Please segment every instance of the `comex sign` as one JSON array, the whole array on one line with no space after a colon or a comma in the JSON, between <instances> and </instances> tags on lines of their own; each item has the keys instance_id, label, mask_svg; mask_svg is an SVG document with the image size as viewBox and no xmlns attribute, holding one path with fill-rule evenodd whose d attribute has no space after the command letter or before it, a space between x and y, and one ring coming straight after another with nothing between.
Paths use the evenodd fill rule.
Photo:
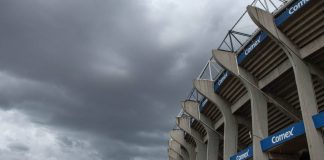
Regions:
<instances>
[{"instance_id":1,"label":"comex sign","mask_svg":"<svg viewBox=\"0 0 324 160\"><path fill-rule=\"evenodd\" d=\"M217 94L220 90L221 86L226 79L227 79L230 74L228 71L224 71L220 77L221 78L218 78L215 82L214 86L214 90Z\"/></svg>"},{"instance_id":2,"label":"comex sign","mask_svg":"<svg viewBox=\"0 0 324 160\"><path fill-rule=\"evenodd\" d=\"M253 149L251 145L250 147L249 147L246 149L241 151L235 155L230 157L230 160L245 160L250 158L253 157Z\"/></svg>"},{"instance_id":3,"label":"comex sign","mask_svg":"<svg viewBox=\"0 0 324 160\"><path fill-rule=\"evenodd\" d=\"M307 3L311 0L302 0L300 1L289 9L288 12L291 16L294 12L295 12L301 8Z\"/></svg>"},{"instance_id":4,"label":"comex sign","mask_svg":"<svg viewBox=\"0 0 324 160\"><path fill-rule=\"evenodd\" d=\"M254 50L267 36L265 32L260 32L256 39L257 40L252 41L250 45L240 53L237 59L238 64L239 64Z\"/></svg>"},{"instance_id":5,"label":"comex sign","mask_svg":"<svg viewBox=\"0 0 324 160\"><path fill-rule=\"evenodd\" d=\"M293 3L291 7L285 11L279 16L275 19L275 23L278 27L280 25L285 21L292 15L297 11L303 7L311 1L309 0L298 0L297 2Z\"/></svg>"},{"instance_id":6,"label":"comex sign","mask_svg":"<svg viewBox=\"0 0 324 160\"><path fill-rule=\"evenodd\" d=\"M205 106L208 101L209 100L204 97L201 101L199 107L200 112L202 112L203 111Z\"/></svg>"},{"instance_id":7,"label":"comex sign","mask_svg":"<svg viewBox=\"0 0 324 160\"><path fill-rule=\"evenodd\" d=\"M273 136L271 139L272 144L274 144L282 141L291 137L292 136L294 136L293 132L294 128L293 126L291 130L281 134L277 136Z\"/></svg>"},{"instance_id":8,"label":"comex sign","mask_svg":"<svg viewBox=\"0 0 324 160\"><path fill-rule=\"evenodd\" d=\"M261 34L256 41L248 48L244 51L244 54L247 55L261 42Z\"/></svg>"},{"instance_id":9,"label":"comex sign","mask_svg":"<svg viewBox=\"0 0 324 160\"><path fill-rule=\"evenodd\" d=\"M266 138L261 141L261 147L264 152L270 149L286 142L303 134L305 134L305 130L303 121L301 121L290 126Z\"/></svg>"},{"instance_id":10,"label":"comex sign","mask_svg":"<svg viewBox=\"0 0 324 160\"><path fill-rule=\"evenodd\" d=\"M298 0L298 1L292 4L290 8L285 11L279 16L276 18L275 19L275 23L278 27L292 15L297 11L305 6L310 0ZM266 38L267 38L267 34L264 32L260 32L256 37L255 41L251 42L250 43L243 51L238 54L238 56L237 60L238 64L241 64L245 59L252 51L254 49Z\"/></svg>"}]
</instances>

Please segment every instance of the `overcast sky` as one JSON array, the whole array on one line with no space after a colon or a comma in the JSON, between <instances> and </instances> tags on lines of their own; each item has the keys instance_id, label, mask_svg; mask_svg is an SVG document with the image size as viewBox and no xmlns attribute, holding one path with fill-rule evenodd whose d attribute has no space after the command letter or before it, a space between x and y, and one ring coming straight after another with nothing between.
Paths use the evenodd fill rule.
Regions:
<instances>
[{"instance_id":1,"label":"overcast sky","mask_svg":"<svg viewBox=\"0 0 324 160\"><path fill-rule=\"evenodd\" d=\"M192 87L192 81L199 73L211 54L211 49L216 48L227 32L252 0L62 0L0 0L0 160L167 160L167 149L168 133L175 125L175 117L180 110L180 101L184 99Z\"/></svg>"}]
</instances>

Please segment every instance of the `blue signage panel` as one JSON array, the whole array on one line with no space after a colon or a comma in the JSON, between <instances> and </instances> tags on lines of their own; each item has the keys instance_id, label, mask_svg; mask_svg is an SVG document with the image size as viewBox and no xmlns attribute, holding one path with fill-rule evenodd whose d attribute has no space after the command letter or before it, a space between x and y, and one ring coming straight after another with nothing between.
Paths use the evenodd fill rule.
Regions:
<instances>
[{"instance_id":1,"label":"blue signage panel","mask_svg":"<svg viewBox=\"0 0 324 160\"><path fill-rule=\"evenodd\" d=\"M205 107L205 106L208 101L205 97L200 101L199 109L201 113L204 109Z\"/></svg>"},{"instance_id":2,"label":"blue signage panel","mask_svg":"<svg viewBox=\"0 0 324 160\"><path fill-rule=\"evenodd\" d=\"M230 157L230 160L245 160L250 158L253 157L253 147L251 146L245 149Z\"/></svg>"},{"instance_id":3,"label":"blue signage panel","mask_svg":"<svg viewBox=\"0 0 324 160\"><path fill-rule=\"evenodd\" d=\"M298 122L286 128L281 130L274 134L262 140L261 141L261 147L263 152L275 147L299 136L305 134L305 130L303 121Z\"/></svg>"},{"instance_id":4,"label":"blue signage panel","mask_svg":"<svg viewBox=\"0 0 324 160\"><path fill-rule=\"evenodd\" d=\"M254 49L264 40L267 38L267 34L264 32L262 31L258 34L257 34L256 38L247 45L248 46L244 48L246 49L242 49L244 50L240 52L237 58L237 63L240 64L253 50Z\"/></svg>"},{"instance_id":5,"label":"blue signage panel","mask_svg":"<svg viewBox=\"0 0 324 160\"><path fill-rule=\"evenodd\" d=\"M279 26L284 22L292 15L305 6L311 1L309 0L299 0L294 3L276 18L275 17L274 23L278 26ZM254 41L249 42L249 44L238 54L237 61L238 64L241 64L246 58L253 50L255 48L266 38L268 37L266 33L261 31L260 33L256 35Z\"/></svg>"},{"instance_id":6,"label":"blue signage panel","mask_svg":"<svg viewBox=\"0 0 324 160\"><path fill-rule=\"evenodd\" d=\"M285 21L292 15L296 12L302 8L311 1L309 0L299 0L297 1L290 6L292 7L287 8L282 14L275 19L275 23L278 27L279 26Z\"/></svg>"},{"instance_id":7,"label":"blue signage panel","mask_svg":"<svg viewBox=\"0 0 324 160\"><path fill-rule=\"evenodd\" d=\"M322 112L318 114L313 116L312 119L313 117L313 121L316 128L319 128L324 127L324 112Z\"/></svg>"},{"instance_id":8,"label":"blue signage panel","mask_svg":"<svg viewBox=\"0 0 324 160\"><path fill-rule=\"evenodd\" d=\"M217 94L220 90L221 88L221 86L228 77L230 74L226 69L221 75L222 76L218 76L220 77L215 81L214 86L214 90Z\"/></svg>"}]
</instances>

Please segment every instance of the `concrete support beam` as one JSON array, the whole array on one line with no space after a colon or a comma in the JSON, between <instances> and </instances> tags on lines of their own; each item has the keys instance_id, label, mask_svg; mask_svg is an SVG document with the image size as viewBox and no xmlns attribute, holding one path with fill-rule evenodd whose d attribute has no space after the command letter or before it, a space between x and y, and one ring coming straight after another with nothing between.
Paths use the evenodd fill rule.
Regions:
<instances>
[{"instance_id":1,"label":"concrete support beam","mask_svg":"<svg viewBox=\"0 0 324 160\"><path fill-rule=\"evenodd\" d=\"M169 139L169 148L174 151L184 159L186 159L183 157L189 157L186 155L182 153L184 152L181 152L181 145L175 141L171 139L170 141Z\"/></svg>"},{"instance_id":2,"label":"concrete support beam","mask_svg":"<svg viewBox=\"0 0 324 160\"><path fill-rule=\"evenodd\" d=\"M197 120L202 123L207 133L208 142L207 145L207 160L216 160L218 159L219 145L220 141L220 137L224 138L221 135L215 131L216 130L212 127L212 123L211 120L204 115L200 113L199 108L199 103L194 101L188 100L183 102L182 103L182 107L184 111Z\"/></svg>"},{"instance_id":3,"label":"concrete support beam","mask_svg":"<svg viewBox=\"0 0 324 160\"><path fill-rule=\"evenodd\" d=\"M189 154L186 149L185 150L182 146L181 148L181 154L184 160L189 160Z\"/></svg>"},{"instance_id":4,"label":"concrete support beam","mask_svg":"<svg viewBox=\"0 0 324 160\"><path fill-rule=\"evenodd\" d=\"M183 160L181 156L176 152L170 148L169 147L168 152L169 157L170 157L176 160Z\"/></svg>"},{"instance_id":5,"label":"concrete support beam","mask_svg":"<svg viewBox=\"0 0 324 160\"><path fill-rule=\"evenodd\" d=\"M266 76L259 80L258 85L260 89L262 89L268 85L273 81L279 77L281 75L287 71L292 68L291 63L290 64L289 60L287 60L283 62L277 67L267 74Z\"/></svg>"},{"instance_id":6,"label":"concrete support beam","mask_svg":"<svg viewBox=\"0 0 324 160\"><path fill-rule=\"evenodd\" d=\"M177 126L187 133L191 135L192 135L193 138L201 143L205 143L204 142L199 132L190 127L190 118L188 117L176 117L176 122Z\"/></svg>"},{"instance_id":7,"label":"concrete support beam","mask_svg":"<svg viewBox=\"0 0 324 160\"><path fill-rule=\"evenodd\" d=\"M199 110L199 106L200 104L198 102L190 100L186 100L181 103L182 105L183 110L195 119L201 122L205 127L210 129L216 132L214 128L213 129L213 124L211 120L203 114L201 114Z\"/></svg>"},{"instance_id":8,"label":"concrete support beam","mask_svg":"<svg viewBox=\"0 0 324 160\"><path fill-rule=\"evenodd\" d=\"M248 91L253 90L262 96L266 97L269 101L275 104L278 108L280 110L285 114L291 118L296 121L299 121L301 118L301 116L296 109L283 100L278 101L280 100L279 99L272 96L271 94L265 93L260 89L258 85L259 83L251 74L237 64L237 57L235 53L231 52L227 52L219 50L213 50L213 55L217 62L225 68L236 76L244 85L247 89ZM231 66L234 65L236 66Z\"/></svg>"},{"instance_id":9,"label":"concrete support beam","mask_svg":"<svg viewBox=\"0 0 324 160\"><path fill-rule=\"evenodd\" d=\"M324 72L314 65L308 64L309 69L311 73L312 74L317 76L321 81L320 81L323 85L324 83Z\"/></svg>"},{"instance_id":10,"label":"concrete support beam","mask_svg":"<svg viewBox=\"0 0 324 160\"><path fill-rule=\"evenodd\" d=\"M206 144L202 143L196 141L196 148L197 156L197 160L206 160L207 158L207 148Z\"/></svg>"},{"instance_id":11,"label":"concrete support beam","mask_svg":"<svg viewBox=\"0 0 324 160\"><path fill-rule=\"evenodd\" d=\"M219 119L214 125L214 127L216 130L224 124L224 118L223 117Z\"/></svg>"},{"instance_id":12,"label":"concrete support beam","mask_svg":"<svg viewBox=\"0 0 324 160\"><path fill-rule=\"evenodd\" d=\"M207 145L207 160L218 160L219 150L220 140L220 136L215 132L209 129L206 129L207 133L208 140Z\"/></svg>"},{"instance_id":13,"label":"concrete support beam","mask_svg":"<svg viewBox=\"0 0 324 160\"><path fill-rule=\"evenodd\" d=\"M190 124L190 120L189 117L177 117L176 123L180 129L181 129L193 137L196 143L197 160L206 160L207 158L207 147L205 143L203 142L202 138L198 132L190 127L189 124Z\"/></svg>"},{"instance_id":14,"label":"concrete support beam","mask_svg":"<svg viewBox=\"0 0 324 160\"><path fill-rule=\"evenodd\" d=\"M287 114L285 115L294 115L292 116L288 116L291 118L296 122L302 119L302 115L300 114L298 110L297 110L291 105L286 101L285 100L270 93L265 93L270 97L269 101L274 104L278 103L283 107L285 107L280 109L285 113ZM289 112L290 114L287 113Z\"/></svg>"},{"instance_id":15,"label":"concrete support beam","mask_svg":"<svg viewBox=\"0 0 324 160\"><path fill-rule=\"evenodd\" d=\"M196 160L196 154L195 149L193 145L188 143L184 138L184 132L181 130L172 130L170 133L170 137L175 141L177 142L187 150L189 156L189 160Z\"/></svg>"},{"instance_id":16,"label":"concrete support beam","mask_svg":"<svg viewBox=\"0 0 324 160\"><path fill-rule=\"evenodd\" d=\"M252 125L251 127L252 122L246 119L245 117L239 116L236 115L235 117L237 121L237 124L239 124L244 126L250 130L251 132L252 130ZM222 125L224 124L224 119L223 117L221 118L214 124L214 128L217 129Z\"/></svg>"},{"instance_id":17,"label":"concrete support beam","mask_svg":"<svg viewBox=\"0 0 324 160\"><path fill-rule=\"evenodd\" d=\"M249 95L247 92L246 94L245 94L231 106L232 113L234 113L241 107L250 100Z\"/></svg>"},{"instance_id":18,"label":"concrete support beam","mask_svg":"<svg viewBox=\"0 0 324 160\"><path fill-rule=\"evenodd\" d=\"M313 42L309 44L300 50L300 54L302 59L306 58L307 57L312 53L314 53L324 47L324 35L321 35L321 36L312 41Z\"/></svg>"},{"instance_id":19,"label":"concrete support beam","mask_svg":"<svg viewBox=\"0 0 324 160\"><path fill-rule=\"evenodd\" d=\"M265 11L258 8L252 6L248 6L247 9L250 16L256 25L260 27L263 31L267 33L270 38L283 49L293 67L299 98L302 115L305 127L307 141L308 143L308 149L312 160L321 160L324 156L324 147L323 138L320 130L316 130L312 120L312 115L318 114L318 108L316 100L312 81L311 74L307 65L301 58L300 51L285 34L280 31L274 23L274 19L272 15Z\"/></svg>"},{"instance_id":20,"label":"concrete support beam","mask_svg":"<svg viewBox=\"0 0 324 160\"><path fill-rule=\"evenodd\" d=\"M261 160L269 160L268 155L263 153L261 149L260 141L264 138L268 136L268 132L267 99L263 94L257 87L257 82L252 75L242 68L238 66L237 61L237 57L235 53L218 50L213 50L213 55L217 62L225 68L236 76L244 85L248 91L251 103L252 128L253 154L254 159Z\"/></svg>"},{"instance_id":21,"label":"concrete support beam","mask_svg":"<svg viewBox=\"0 0 324 160\"><path fill-rule=\"evenodd\" d=\"M236 119L232 113L231 111L230 104L223 99L219 95L215 94L213 89L214 87L214 83L213 81L205 80L195 80L194 82L194 86L197 90L197 91L208 99L216 105L221 112L224 118L224 159L229 159L231 155L233 155L237 152L238 140L238 127Z\"/></svg>"},{"instance_id":22,"label":"concrete support beam","mask_svg":"<svg viewBox=\"0 0 324 160\"><path fill-rule=\"evenodd\" d=\"M215 133L219 136L222 141L223 139L223 135L217 132L215 126L211 120L199 111L199 106L200 104L198 102L190 100L186 100L181 103L184 111L185 112L196 120L202 123L206 131L208 129ZM223 123L223 122L224 121L220 122Z\"/></svg>"},{"instance_id":23,"label":"concrete support beam","mask_svg":"<svg viewBox=\"0 0 324 160\"><path fill-rule=\"evenodd\" d=\"M181 147L181 145L177 142L174 140L170 139L169 142L169 148L171 148L172 149L178 153L180 153Z\"/></svg>"}]
</instances>

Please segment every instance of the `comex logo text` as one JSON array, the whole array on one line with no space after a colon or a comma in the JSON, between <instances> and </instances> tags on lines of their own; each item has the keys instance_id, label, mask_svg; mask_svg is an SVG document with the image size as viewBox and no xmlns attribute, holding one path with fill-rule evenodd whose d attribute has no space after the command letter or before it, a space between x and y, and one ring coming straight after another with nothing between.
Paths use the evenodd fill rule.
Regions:
<instances>
[{"instance_id":1,"label":"comex logo text","mask_svg":"<svg viewBox=\"0 0 324 160\"><path fill-rule=\"evenodd\" d=\"M228 75L228 73L226 71L225 73L222 77L218 82L218 84L217 82L218 86L222 86L221 85L227 77Z\"/></svg>"},{"instance_id":2,"label":"comex logo text","mask_svg":"<svg viewBox=\"0 0 324 160\"><path fill-rule=\"evenodd\" d=\"M256 41L248 48L245 50L244 54L247 55L261 42L261 34Z\"/></svg>"},{"instance_id":3,"label":"comex logo text","mask_svg":"<svg viewBox=\"0 0 324 160\"><path fill-rule=\"evenodd\" d=\"M275 136L271 138L271 142L274 144L282 141L289 138L295 134L293 134L294 126L291 130L281 134L277 136Z\"/></svg>"},{"instance_id":4,"label":"comex logo text","mask_svg":"<svg viewBox=\"0 0 324 160\"><path fill-rule=\"evenodd\" d=\"M236 160L242 160L248 157L249 155L249 148L245 153L240 155L236 157Z\"/></svg>"},{"instance_id":5,"label":"comex logo text","mask_svg":"<svg viewBox=\"0 0 324 160\"><path fill-rule=\"evenodd\" d=\"M295 12L301 8L311 0L301 0L301 1L296 4L297 5L292 6L289 10L289 14L291 15Z\"/></svg>"}]
</instances>

